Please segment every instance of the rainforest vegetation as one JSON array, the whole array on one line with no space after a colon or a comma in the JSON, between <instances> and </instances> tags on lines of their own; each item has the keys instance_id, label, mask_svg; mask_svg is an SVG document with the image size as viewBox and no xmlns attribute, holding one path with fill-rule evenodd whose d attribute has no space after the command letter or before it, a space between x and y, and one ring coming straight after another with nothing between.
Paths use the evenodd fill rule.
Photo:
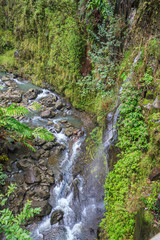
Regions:
<instances>
[{"instance_id":1,"label":"rainforest vegetation","mask_svg":"<svg viewBox=\"0 0 160 240\"><path fill-rule=\"evenodd\" d=\"M120 117L117 125L118 133L118 140L113 147L117 149L119 153L115 159L110 159L110 171L106 178L105 189L105 201L106 211L100 225L101 231L99 239L121 240L142 239L147 239L160 231L159 209L160 203L158 197L160 190L159 178L160 170L160 47L160 1L154 0L110 0L20 0L0 0L0 61L1 71L12 72L25 78L40 86L48 83L59 93L69 99L75 108L90 113L96 122L98 131L93 131L96 145L96 132L106 128L106 117L109 112L115 112L117 107L120 109ZM25 109L20 109L13 105L8 108L0 108L0 141L1 147L10 138L14 138L14 141L22 141L31 148L31 140L33 136L41 135L46 136L42 129L32 130L12 118L12 114L25 114ZM21 216L16 217L6 210L1 210L0 225L0 230L7 231L7 226L11 227L12 232L17 232L11 223L16 222L18 229L27 214L32 216L33 210L28 211L28 204ZM0 149L1 172L0 179L2 185L4 181L4 175L2 171L2 164L5 165L6 156ZM116 104L121 86L120 102L118 106ZM26 232L19 232L24 236L15 238L24 240ZM5 196L1 194L0 199L3 206ZM157 176L151 177L156 170ZM11 236L7 239L16 239ZM7 220L9 215L12 220Z\"/></svg>"}]
</instances>

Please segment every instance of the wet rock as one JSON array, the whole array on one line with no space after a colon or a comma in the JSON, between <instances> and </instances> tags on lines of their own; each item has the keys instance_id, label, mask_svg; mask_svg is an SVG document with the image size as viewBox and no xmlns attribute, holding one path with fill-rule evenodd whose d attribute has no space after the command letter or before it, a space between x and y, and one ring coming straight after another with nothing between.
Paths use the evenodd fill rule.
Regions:
<instances>
[{"instance_id":1,"label":"wet rock","mask_svg":"<svg viewBox=\"0 0 160 240\"><path fill-rule=\"evenodd\" d=\"M44 232L44 238L42 239L47 240L56 240L54 239L59 240L67 240L67 236L66 238L67 233L66 229L63 227L55 227L57 228L53 228L49 230Z\"/></svg>"},{"instance_id":2,"label":"wet rock","mask_svg":"<svg viewBox=\"0 0 160 240\"><path fill-rule=\"evenodd\" d=\"M5 85L8 87L14 87L14 88L18 85L16 83L10 80L11 81L5 81Z\"/></svg>"},{"instance_id":3,"label":"wet rock","mask_svg":"<svg viewBox=\"0 0 160 240\"><path fill-rule=\"evenodd\" d=\"M40 158L40 154L39 151L38 151L31 153L31 157L36 160L38 160Z\"/></svg>"},{"instance_id":4,"label":"wet rock","mask_svg":"<svg viewBox=\"0 0 160 240\"><path fill-rule=\"evenodd\" d=\"M48 158L50 155L50 151L48 151L50 150L46 151L40 156L43 158Z\"/></svg>"},{"instance_id":5,"label":"wet rock","mask_svg":"<svg viewBox=\"0 0 160 240\"><path fill-rule=\"evenodd\" d=\"M58 222L63 219L64 213L62 210L57 210L53 211L53 212L51 216L51 225L56 224Z\"/></svg>"},{"instance_id":6,"label":"wet rock","mask_svg":"<svg viewBox=\"0 0 160 240\"><path fill-rule=\"evenodd\" d=\"M60 123L65 124L63 123L67 123L67 120L63 119L65 120L61 120Z\"/></svg>"},{"instance_id":7,"label":"wet rock","mask_svg":"<svg viewBox=\"0 0 160 240\"><path fill-rule=\"evenodd\" d=\"M53 142L48 142L41 147L45 150L49 150L53 148L54 144Z\"/></svg>"},{"instance_id":8,"label":"wet rock","mask_svg":"<svg viewBox=\"0 0 160 240\"><path fill-rule=\"evenodd\" d=\"M29 100L31 100L35 99L38 95L40 93L42 93L42 90L34 89L29 89L24 95L25 98Z\"/></svg>"},{"instance_id":9,"label":"wet rock","mask_svg":"<svg viewBox=\"0 0 160 240\"><path fill-rule=\"evenodd\" d=\"M54 124L54 127L57 133L58 133L62 130L62 126L58 123L59 124Z\"/></svg>"},{"instance_id":10,"label":"wet rock","mask_svg":"<svg viewBox=\"0 0 160 240\"><path fill-rule=\"evenodd\" d=\"M46 159L40 159L38 162L39 166L40 164L39 168L41 166L42 167L43 166L47 166L48 162L48 160Z\"/></svg>"},{"instance_id":11,"label":"wet rock","mask_svg":"<svg viewBox=\"0 0 160 240\"><path fill-rule=\"evenodd\" d=\"M61 100L57 101L55 105L55 109L61 110L59 109L63 108L63 104Z\"/></svg>"},{"instance_id":12,"label":"wet rock","mask_svg":"<svg viewBox=\"0 0 160 240\"><path fill-rule=\"evenodd\" d=\"M41 181L41 172L37 167L33 167L35 168L30 169L26 172L25 173L24 175L25 181L28 185L29 184L37 183Z\"/></svg>"},{"instance_id":13,"label":"wet rock","mask_svg":"<svg viewBox=\"0 0 160 240\"><path fill-rule=\"evenodd\" d=\"M155 167L152 171L150 175L149 174L149 178L151 181L155 181L160 179L160 168L156 167Z\"/></svg>"},{"instance_id":14,"label":"wet rock","mask_svg":"<svg viewBox=\"0 0 160 240\"><path fill-rule=\"evenodd\" d=\"M21 170L27 170L33 167L34 163L34 161L30 159L22 159L17 162L17 167Z\"/></svg>"},{"instance_id":15,"label":"wet rock","mask_svg":"<svg viewBox=\"0 0 160 240\"><path fill-rule=\"evenodd\" d=\"M56 102L58 98L56 98L58 97L50 94L49 96L44 98L40 99L40 102L44 105L48 107L53 107L51 106L55 105Z\"/></svg>"},{"instance_id":16,"label":"wet rock","mask_svg":"<svg viewBox=\"0 0 160 240\"><path fill-rule=\"evenodd\" d=\"M53 125L53 122L52 121L48 121L47 126L49 126Z\"/></svg>"},{"instance_id":17,"label":"wet rock","mask_svg":"<svg viewBox=\"0 0 160 240\"><path fill-rule=\"evenodd\" d=\"M35 138L34 143L36 146L41 146L46 143L46 141L42 139L36 139Z\"/></svg>"},{"instance_id":18,"label":"wet rock","mask_svg":"<svg viewBox=\"0 0 160 240\"><path fill-rule=\"evenodd\" d=\"M157 109L160 109L160 97L158 95L153 103L153 107Z\"/></svg>"},{"instance_id":19,"label":"wet rock","mask_svg":"<svg viewBox=\"0 0 160 240\"><path fill-rule=\"evenodd\" d=\"M8 76L2 76L1 80L3 81L7 81L11 78Z\"/></svg>"},{"instance_id":20,"label":"wet rock","mask_svg":"<svg viewBox=\"0 0 160 240\"><path fill-rule=\"evenodd\" d=\"M33 208L39 208L40 206L41 210L39 214L36 214L36 216L40 216L40 217L44 216L49 215L52 209L52 206L46 201L32 201L31 206Z\"/></svg>"},{"instance_id":21,"label":"wet rock","mask_svg":"<svg viewBox=\"0 0 160 240\"><path fill-rule=\"evenodd\" d=\"M55 117L56 113L51 109L48 109L46 110L41 113L41 117L44 118L51 118Z\"/></svg>"},{"instance_id":22,"label":"wet rock","mask_svg":"<svg viewBox=\"0 0 160 240\"><path fill-rule=\"evenodd\" d=\"M46 200L50 197L49 187L47 186L45 186L39 185L35 187L31 187L31 188L27 193L26 197L31 200L39 201Z\"/></svg>"},{"instance_id":23,"label":"wet rock","mask_svg":"<svg viewBox=\"0 0 160 240\"><path fill-rule=\"evenodd\" d=\"M69 127L70 128L66 128L64 131L64 134L68 137L72 136L74 132L74 128L73 127Z\"/></svg>"},{"instance_id":24,"label":"wet rock","mask_svg":"<svg viewBox=\"0 0 160 240\"><path fill-rule=\"evenodd\" d=\"M6 99L7 99L12 102L19 103L20 103L22 99L22 95L21 91L13 89L14 88L10 88L4 95L3 93L3 98Z\"/></svg>"}]
</instances>

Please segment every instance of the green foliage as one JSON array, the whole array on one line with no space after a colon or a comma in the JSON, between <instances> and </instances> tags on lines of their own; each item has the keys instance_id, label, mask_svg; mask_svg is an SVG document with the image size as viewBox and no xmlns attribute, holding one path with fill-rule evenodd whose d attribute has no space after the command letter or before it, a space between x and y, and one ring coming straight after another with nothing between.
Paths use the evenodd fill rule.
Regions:
<instances>
[{"instance_id":1,"label":"green foliage","mask_svg":"<svg viewBox=\"0 0 160 240\"><path fill-rule=\"evenodd\" d=\"M160 115L156 113L149 116L147 124L142 112L142 108L140 104L143 91L153 84L153 77L146 73L143 78L139 79L139 84L141 84L141 89L136 88L135 83L133 86L133 82L127 82L123 84L123 89L121 94L120 117L118 125L118 142L117 146L121 149L121 154L118 155L119 159L115 165L113 170L108 174L105 185L105 199L106 211L105 216L100 225L103 231L104 239L108 238L112 240L126 239L128 240L133 238L135 227L135 218L138 210L143 207L150 211L156 211L156 206L157 196L160 190L159 186L159 182L154 182L149 185L147 179L150 173L157 161L159 154L159 150L157 149L158 143L156 140L159 136L156 121ZM152 150L156 154L151 154ZM148 128L148 125L153 126Z\"/></svg>"},{"instance_id":2,"label":"green foliage","mask_svg":"<svg viewBox=\"0 0 160 240\"><path fill-rule=\"evenodd\" d=\"M29 218L33 217L35 213L39 213L40 212L40 208L34 208L36 209L31 208L31 203L29 200L25 205L21 213L15 216L8 208L3 208L3 210L0 210L0 232L3 232L7 240L11 239L12 240L17 239L24 240L24 239L28 240L32 239L30 237L30 232L22 227L22 226ZM10 195L15 191L16 187L16 185L14 184L10 184L12 185L8 186L8 190L6 194L0 194L0 205L3 207L6 203Z\"/></svg>"},{"instance_id":3,"label":"green foliage","mask_svg":"<svg viewBox=\"0 0 160 240\"><path fill-rule=\"evenodd\" d=\"M30 147L33 151L34 149L29 141L33 139L34 136L35 138L39 137L47 141L51 141L54 140L54 137L52 133L51 133L47 130L43 128L39 127L33 130L28 127L27 125L20 122L13 117L14 116L22 116L26 115L29 111L23 107L19 106L15 105L17 104L13 104L6 108L0 108L0 122L1 136L3 140L4 144L7 141L13 141L20 142L24 143L27 147Z\"/></svg>"},{"instance_id":4,"label":"green foliage","mask_svg":"<svg viewBox=\"0 0 160 240\"><path fill-rule=\"evenodd\" d=\"M0 166L0 185L4 185L4 181L7 177L7 175L3 173L3 167L1 163Z\"/></svg>"}]
</instances>

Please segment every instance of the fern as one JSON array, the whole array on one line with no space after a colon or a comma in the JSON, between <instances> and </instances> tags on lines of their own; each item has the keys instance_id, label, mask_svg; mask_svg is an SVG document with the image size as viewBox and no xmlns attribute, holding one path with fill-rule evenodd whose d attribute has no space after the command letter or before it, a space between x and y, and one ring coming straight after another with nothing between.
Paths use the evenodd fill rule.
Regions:
<instances>
[{"instance_id":1,"label":"fern","mask_svg":"<svg viewBox=\"0 0 160 240\"><path fill-rule=\"evenodd\" d=\"M0 126L3 133L1 137L2 137L4 141L8 141L6 140L11 139L15 141L24 143L25 145L35 151L30 142L28 141L33 139L33 137L37 138L38 137L43 139L46 141L53 141L54 139L54 137L52 133L51 133L46 129L39 127L33 130L30 128L25 124L20 122L13 117L14 116L22 116L26 115L29 111L23 107L20 106L20 107L15 104L12 104L10 107L6 108L0 108Z\"/></svg>"}]
</instances>

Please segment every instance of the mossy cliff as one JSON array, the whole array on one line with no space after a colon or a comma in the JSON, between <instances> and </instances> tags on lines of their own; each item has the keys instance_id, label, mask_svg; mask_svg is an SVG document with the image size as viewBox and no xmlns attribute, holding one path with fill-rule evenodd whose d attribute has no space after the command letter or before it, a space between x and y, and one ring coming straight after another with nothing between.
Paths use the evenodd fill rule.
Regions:
<instances>
[{"instance_id":1,"label":"mossy cliff","mask_svg":"<svg viewBox=\"0 0 160 240\"><path fill-rule=\"evenodd\" d=\"M155 0L143 0L115 1L99 0L87 1L83 0L77 1L60 0L52 1L36 0L8 1L0 0L0 7L0 63L6 70L15 72L30 79L37 84L50 83L56 90L65 94L77 108L91 112L95 115L98 123L104 126L106 114L114 108L120 86L124 83L121 98L121 114L118 129L118 143L117 147L120 152L117 163L113 160L114 164L113 169L107 177L105 186L106 194L106 213L101 225L101 238L114 240L127 239L147 239L159 230L159 204L158 196L160 189L159 183L160 165L160 130L159 126L160 117L159 108L160 86L160 19L159 14L160 2ZM151 230L147 232L143 226L138 228L139 222L147 224ZM135 61L136 57L140 58Z\"/></svg>"}]
</instances>

